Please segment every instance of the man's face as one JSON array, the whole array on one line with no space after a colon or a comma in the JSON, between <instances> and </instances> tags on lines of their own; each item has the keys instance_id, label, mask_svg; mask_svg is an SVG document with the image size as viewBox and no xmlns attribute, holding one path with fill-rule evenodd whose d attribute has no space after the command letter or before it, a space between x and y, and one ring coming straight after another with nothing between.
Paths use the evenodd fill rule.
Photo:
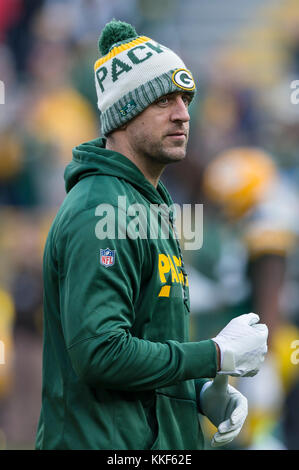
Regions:
<instances>
[{"instance_id":1,"label":"man's face","mask_svg":"<svg viewBox=\"0 0 299 470\"><path fill-rule=\"evenodd\" d=\"M185 158L187 145L189 134L189 122L190 118L188 109L191 99L190 93L180 92L175 92L160 98L143 111L143 112L127 124L126 134L131 147L137 155L151 159L155 163L167 164L179 161Z\"/></svg>"}]
</instances>

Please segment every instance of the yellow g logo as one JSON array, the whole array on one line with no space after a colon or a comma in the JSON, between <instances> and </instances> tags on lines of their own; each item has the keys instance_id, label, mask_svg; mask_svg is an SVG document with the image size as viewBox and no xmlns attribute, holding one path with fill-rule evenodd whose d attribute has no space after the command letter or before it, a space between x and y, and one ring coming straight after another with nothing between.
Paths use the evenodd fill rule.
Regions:
<instances>
[{"instance_id":1,"label":"yellow g logo","mask_svg":"<svg viewBox=\"0 0 299 470\"><path fill-rule=\"evenodd\" d=\"M174 71L172 76L172 80L175 85L182 89L187 91L191 91L195 89L195 83L193 78L191 74L188 70L182 68Z\"/></svg>"}]
</instances>

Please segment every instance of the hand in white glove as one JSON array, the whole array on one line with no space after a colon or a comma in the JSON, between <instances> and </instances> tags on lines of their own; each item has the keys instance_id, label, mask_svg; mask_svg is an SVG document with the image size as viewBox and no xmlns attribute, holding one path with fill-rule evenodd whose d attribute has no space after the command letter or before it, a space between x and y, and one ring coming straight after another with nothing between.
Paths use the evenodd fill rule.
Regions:
<instances>
[{"instance_id":1,"label":"hand in white glove","mask_svg":"<svg viewBox=\"0 0 299 470\"><path fill-rule=\"evenodd\" d=\"M228 376L216 376L215 379L204 384L200 394L200 402L201 408L204 414L218 429L212 438L211 445L214 447L225 445L233 440L240 432L248 413L248 408L247 399L237 390L232 386L228 384Z\"/></svg>"},{"instance_id":2,"label":"hand in white glove","mask_svg":"<svg viewBox=\"0 0 299 470\"><path fill-rule=\"evenodd\" d=\"M264 324L257 324L259 321L259 316L254 313L249 313L237 317L231 320L223 330L213 339L219 346L221 355L221 362L220 371L216 374L225 374L235 376L254 376L259 370L267 352L268 327Z\"/></svg>"}]
</instances>

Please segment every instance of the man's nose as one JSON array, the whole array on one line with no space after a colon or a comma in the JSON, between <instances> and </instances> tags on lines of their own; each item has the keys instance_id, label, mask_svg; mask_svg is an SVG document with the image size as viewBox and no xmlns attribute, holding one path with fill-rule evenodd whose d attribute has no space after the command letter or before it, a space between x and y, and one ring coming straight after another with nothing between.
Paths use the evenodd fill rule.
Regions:
<instances>
[{"instance_id":1,"label":"man's nose","mask_svg":"<svg viewBox=\"0 0 299 470\"><path fill-rule=\"evenodd\" d=\"M190 120L190 116L188 110L188 106L184 100L182 96L178 96L174 102L172 109L171 116L171 120L174 121L188 122Z\"/></svg>"}]
</instances>

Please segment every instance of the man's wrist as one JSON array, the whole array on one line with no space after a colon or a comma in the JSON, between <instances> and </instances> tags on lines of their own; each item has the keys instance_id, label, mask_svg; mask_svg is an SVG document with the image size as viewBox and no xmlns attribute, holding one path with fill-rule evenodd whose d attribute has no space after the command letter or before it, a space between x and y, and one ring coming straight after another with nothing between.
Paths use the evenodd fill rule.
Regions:
<instances>
[{"instance_id":1,"label":"man's wrist","mask_svg":"<svg viewBox=\"0 0 299 470\"><path fill-rule=\"evenodd\" d=\"M220 348L216 342L214 340L215 348L216 346L217 356L217 372L220 371L221 367L221 353Z\"/></svg>"}]
</instances>

